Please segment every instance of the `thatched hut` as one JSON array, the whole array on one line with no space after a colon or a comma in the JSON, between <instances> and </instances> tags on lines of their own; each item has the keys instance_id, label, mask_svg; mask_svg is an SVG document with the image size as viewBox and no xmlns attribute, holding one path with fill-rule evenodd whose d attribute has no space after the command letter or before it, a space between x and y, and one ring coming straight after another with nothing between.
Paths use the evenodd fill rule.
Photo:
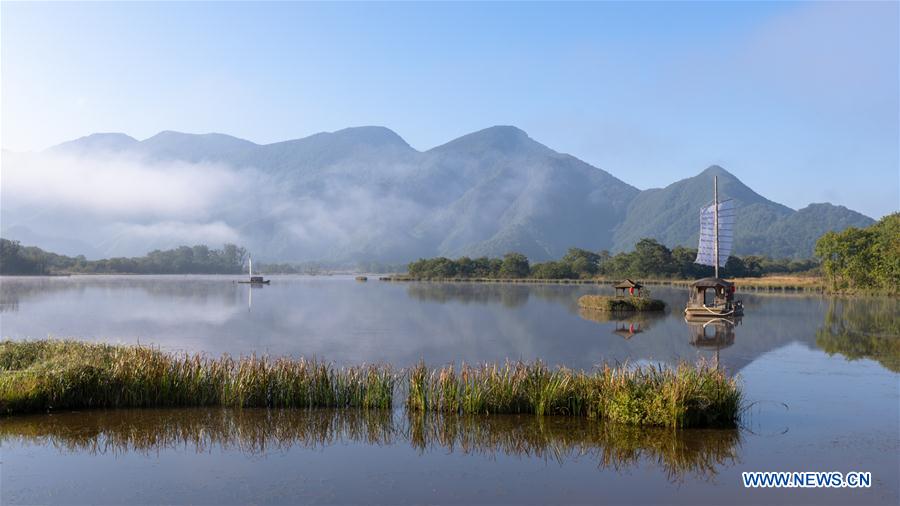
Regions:
<instances>
[{"instance_id":1,"label":"thatched hut","mask_svg":"<svg viewBox=\"0 0 900 506\"><path fill-rule=\"evenodd\" d=\"M617 297L634 296L640 296L642 291L643 285L630 279L626 279L621 281L614 286L616 295Z\"/></svg>"}]
</instances>

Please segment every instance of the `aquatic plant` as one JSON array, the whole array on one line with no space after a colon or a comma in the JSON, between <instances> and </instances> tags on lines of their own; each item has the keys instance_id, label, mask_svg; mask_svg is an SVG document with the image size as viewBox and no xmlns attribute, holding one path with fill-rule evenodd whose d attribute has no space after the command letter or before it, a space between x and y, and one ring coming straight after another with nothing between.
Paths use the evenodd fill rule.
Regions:
<instances>
[{"instance_id":1,"label":"aquatic plant","mask_svg":"<svg viewBox=\"0 0 900 506\"><path fill-rule=\"evenodd\" d=\"M736 381L722 371L703 362L693 365L682 363L673 369L660 366L631 367L623 366L606 366L590 372L559 368L551 369L539 361L534 363L508 362L502 366L487 364L476 366L462 365L457 372L452 365L437 369L429 369L422 363L408 371L409 389L407 408L414 411L430 411L457 414L515 414L562 415L604 419L628 424L675 427L728 427L736 424L741 406L741 393Z\"/></svg>"},{"instance_id":2,"label":"aquatic plant","mask_svg":"<svg viewBox=\"0 0 900 506\"><path fill-rule=\"evenodd\" d=\"M606 366L589 372L548 367L540 361L427 368L424 363L402 372L381 364L337 368L332 363L315 360L250 356L212 358L202 355L170 354L151 347L98 344L64 340L0 341L0 413L10 414L61 409L190 406L392 409L397 382L406 379L408 411L460 414L519 414L577 416L640 425L678 427L734 426L740 410L741 396L737 382L720 370L703 362L693 365L683 363L674 368L652 367Z\"/></svg>"},{"instance_id":3,"label":"aquatic plant","mask_svg":"<svg viewBox=\"0 0 900 506\"><path fill-rule=\"evenodd\" d=\"M203 355L170 354L145 346L119 346L60 340L43 340L22 342L6 341L0 343L0 414L65 408L197 406L274 407L336 407L391 408L397 375L391 367L374 365L337 368L332 364L315 360L249 356L236 359L229 356L213 359Z\"/></svg>"},{"instance_id":4,"label":"aquatic plant","mask_svg":"<svg viewBox=\"0 0 900 506\"><path fill-rule=\"evenodd\" d=\"M583 295L578 300L579 307L603 311L661 311L665 309L665 302L661 300L644 297L633 296L627 297L621 297L594 295Z\"/></svg>"}]
</instances>

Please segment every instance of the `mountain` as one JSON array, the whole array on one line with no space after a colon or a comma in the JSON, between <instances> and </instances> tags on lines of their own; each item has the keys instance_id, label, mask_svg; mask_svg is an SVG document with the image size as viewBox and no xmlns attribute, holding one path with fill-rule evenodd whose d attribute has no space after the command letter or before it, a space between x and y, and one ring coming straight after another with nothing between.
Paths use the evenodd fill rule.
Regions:
<instances>
[{"instance_id":1,"label":"mountain","mask_svg":"<svg viewBox=\"0 0 900 506\"><path fill-rule=\"evenodd\" d=\"M139 142L134 138L122 133L96 133L70 141L64 142L49 149L50 152L61 154L97 154L107 152L120 152L136 146Z\"/></svg>"},{"instance_id":2,"label":"mountain","mask_svg":"<svg viewBox=\"0 0 900 506\"><path fill-rule=\"evenodd\" d=\"M671 247L678 245L696 247L699 239L698 221L700 208L712 202L713 177L718 177L719 200L731 199L735 200L734 252L743 255L764 255L780 258L790 257L807 258L812 255L815 241L828 230L841 230L850 226L864 227L874 223L872 219L844 207L827 204L813 204L799 212L764 198L745 185L736 177L721 167L713 165L696 176L673 183L665 188L644 190L630 203L626 217L614 234L614 251L629 250L640 238L654 238Z\"/></svg>"},{"instance_id":3,"label":"mountain","mask_svg":"<svg viewBox=\"0 0 900 506\"><path fill-rule=\"evenodd\" d=\"M426 168L447 192L448 203L417 226L416 233L437 245L437 253L448 256L468 256L496 255L500 252L519 251L534 259L559 258L573 244L592 250L611 248L612 231L624 217L625 205L639 193L637 189L596 168L568 155L558 153L528 137L526 133L514 127L489 127L428 151Z\"/></svg>"},{"instance_id":4,"label":"mountain","mask_svg":"<svg viewBox=\"0 0 900 506\"><path fill-rule=\"evenodd\" d=\"M159 198L190 199L181 215L158 204L145 213L139 210L147 199L138 191L136 211L111 194L115 216L105 216L91 205L92 213L66 206L80 198L58 199L55 207L37 212L45 200L33 200L28 208L10 209L12 199L3 198L4 230L28 230L31 237L76 236L106 256L143 254L150 248L168 248L179 244L231 240L248 246L259 259L287 261L326 260L335 263L362 261L403 262L426 256L498 256L516 250L537 261L561 257L569 247L618 251L630 249L640 238L653 237L668 245L696 246L699 208L711 200L712 176L718 176L720 197L734 199L737 205L735 253L808 258L816 238L826 231L871 224L872 220L851 210L828 204L814 204L798 212L762 197L718 165L663 188L642 191L589 164L541 144L514 126L495 126L463 136L426 151L417 151L390 129L369 125L263 145L222 134L191 134L167 131L140 141L123 134L94 134L50 148L49 153L76 157L81 161L71 167L91 167L93 157L122 156L133 172L144 161L149 172L140 182L172 181ZM138 182L105 180L95 198L102 203L112 188ZM65 222L64 231L52 227Z\"/></svg>"},{"instance_id":5,"label":"mountain","mask_svg":"<svg viewBox=\"0 0 900 506\"><path fill-rule=\"evenodd\" d=\"M816 241L825 233L832 230L841 230L851 227L864 228L874 223L873 219L842 206L836 206L829 203L812 204L773 223L766 232L748 236L744 245L744 250L751 254L766 254L776 257L789 257L808 256L814 249Z\"/></svg>"},{"instance_id":6,"label":"mountain","mask_svg":"<svg viewBox=\"0 0 900 506\"><path fill-rule=\"evenodd\" d=\"M221 162L230 163L259 145L248 141L224 134L212 133L196 135L170 131L163 131L131 147L134 151L154 160L179 160L193 163L206 162Z\"/></svg>"}]
</instances>

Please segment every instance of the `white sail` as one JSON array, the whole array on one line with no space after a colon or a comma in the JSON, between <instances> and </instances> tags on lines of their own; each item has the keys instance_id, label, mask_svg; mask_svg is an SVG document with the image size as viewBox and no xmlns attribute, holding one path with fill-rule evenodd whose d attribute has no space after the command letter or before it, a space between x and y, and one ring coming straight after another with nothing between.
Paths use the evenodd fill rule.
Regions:
<instances>
[{"instance_id":1,"label":"white sail","mask_svg":"<svg viewBox=\"0 0 900 506\"><path fill-rule=\"evenodd\" d=\"M703 265L715 266L716 250L716 235L718 235L718 259L720 267L724 267L731 252L733 239L733 228L735 216L734 200L726 200L718 203L718 234L716 234L716 207L713 203L701 209L700 216L700 233L697 257L695 263Z\"/></svg>"}]
</instances>

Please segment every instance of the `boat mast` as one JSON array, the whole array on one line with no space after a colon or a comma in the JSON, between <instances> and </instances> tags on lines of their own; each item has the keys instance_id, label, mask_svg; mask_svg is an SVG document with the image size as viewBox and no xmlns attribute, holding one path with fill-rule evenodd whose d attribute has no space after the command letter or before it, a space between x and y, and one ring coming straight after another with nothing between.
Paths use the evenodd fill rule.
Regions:
<instances>
[{"instance_id":1,"label":"boat mast","mask_svg":"<svg viewBox=\"0 0 900 506\"><path fill-rule=\"evenodd\" d=\"M718 208L717 185L717 176L714 176L714 203L713 207L714 213L714 241L715 245L714 254L714 261L715 277L719 278L719 259L718 220Z\"/></svg>"},{"instance_id":2,"label":"boat mast","mask_svg":"<svg viewBox=\"0 0 900 506\"><path fill-rule=\"evenodd\" d=\"M252 257L249 257L248 255L249 269L249 276L252 277Z\"/></svg>"}]
</instances>

